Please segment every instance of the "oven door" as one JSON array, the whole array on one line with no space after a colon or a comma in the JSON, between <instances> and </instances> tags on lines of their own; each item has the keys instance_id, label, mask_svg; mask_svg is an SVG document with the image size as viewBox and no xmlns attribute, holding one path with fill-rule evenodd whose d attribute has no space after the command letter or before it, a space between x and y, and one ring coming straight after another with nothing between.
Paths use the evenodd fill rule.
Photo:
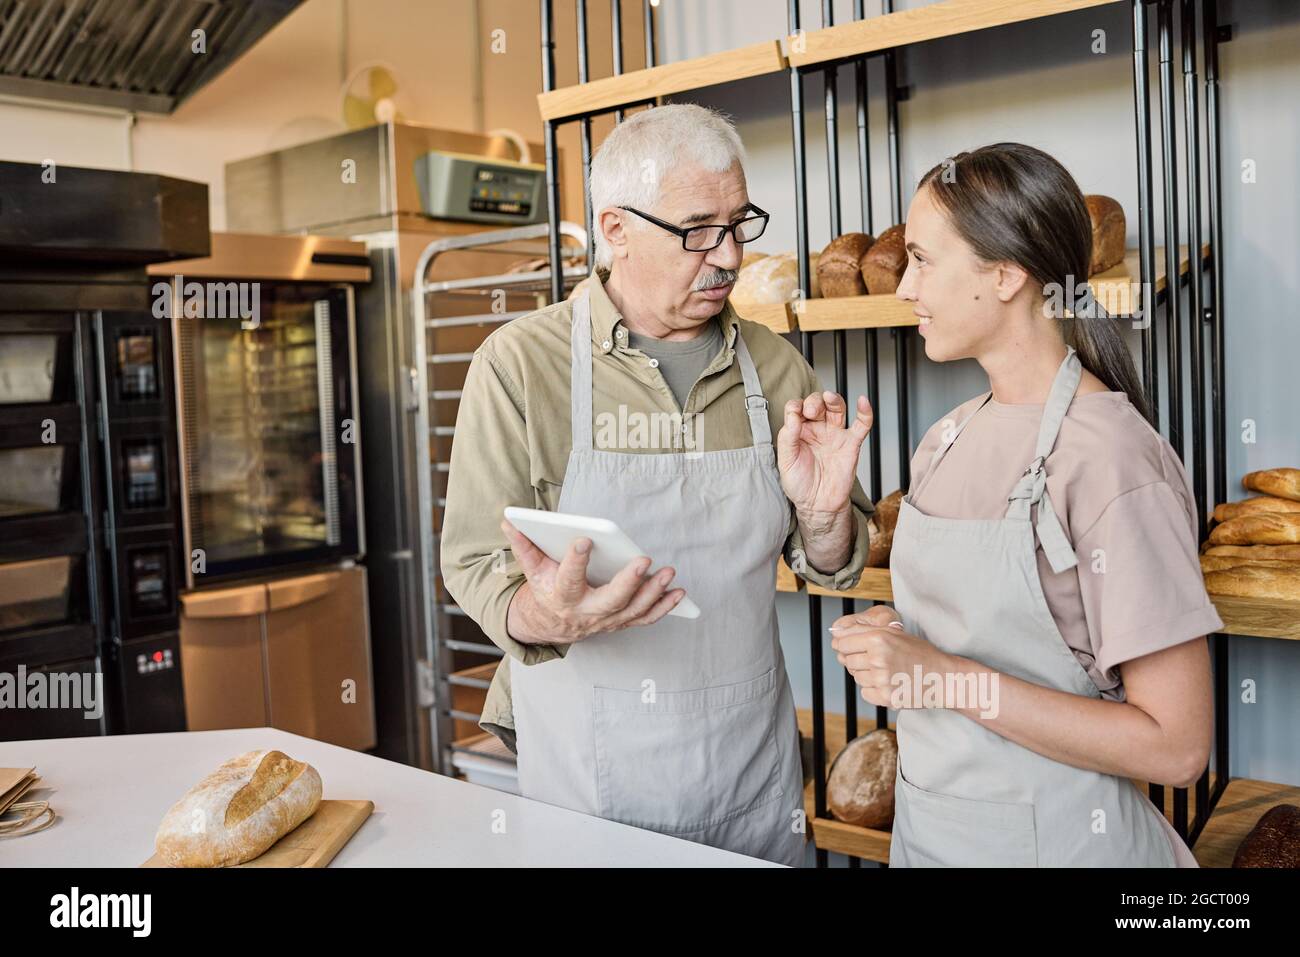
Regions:
<instances>
[{"instance_id":1,"label":"oven door","mask_svg":"<svg viewBox=\"0 0 1300 957\"><path fill-rule=\"evenodd\" d=\"M259 313L255 320L177 315L173 322L177 353L189 586L285 566L330 562L361 555L358 430L356 413L351 288L315 284L251 282ZM183 312L184 297L177 295L178 313Z\"/></svg>"}]
</instances>

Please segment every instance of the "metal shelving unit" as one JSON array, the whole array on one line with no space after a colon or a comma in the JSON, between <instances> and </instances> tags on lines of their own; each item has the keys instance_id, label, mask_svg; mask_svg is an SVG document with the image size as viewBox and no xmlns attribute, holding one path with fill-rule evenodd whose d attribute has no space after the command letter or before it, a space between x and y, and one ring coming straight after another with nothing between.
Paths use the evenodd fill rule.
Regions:
<instances>
[{"instance_id":1,"label":"metal shelving unit","mask_svg":"<svg viewBox=\"0 0 1300 957\"><path fill-rule=\"evenodd\" d=\"M549 303L553 286L550 267L524 272L497 271L479 276L434 280L430 274L448 258L467 253L502 267L511 259L547 257L550 227L541 224L442 238L427 245L416 264L413 292L416 428L419 461L428 465L419 470L419 515L423 567L430 570L425 648L433 673L432 742L436 769L451 774L456 753L513 766L509 752L483 747L484 735L476 726L481 714L472 707L457 707L457 698L486 690L502 653L445 591L439 570L439 535L445 503L445 485L464 373L479 343L498 327ZM568 238L579 256L586 247L587 234L577 225L559 222L557 240ZM586 266L567 266L555 276L565 292L588 275ZM475 725L470 733L456 734L456 722Z\"/></svg>"},{"instance_id":2,"label":"metal shelving unit","mask_svg":"<svg viewBox=\"0 0 1300 957\"><path fill-rule=\"evenodd\" d=\"M1190 463L1203 540L1208 513L1207 484L1212 477L1215 502L1227 501L1223 318L1221 172L1219 152L1218 45L1231 39L1231 28L1217 24L1217 0L1127 0L1132 15L1139 244L1119 267L1090 279L1094 294L1117 320L1134 313L1132 282L1150 292L1150 323L1142 330L1140 368L1148 402L1159 417L1157 311L1166 331L1168 428L1171 445L1187 463L1181 408L1190 391L1192 411ZM897 53L912 44L1124 1L1118 0L943 0L894 13L892 0L883 0L884 14L866 19L862 0L855 0L853 22L834 25L830 0L823 0L821 30L803 32L799 0L787 0L789 37L775 69L764 43L658 67L649 41L646 70L623 74L618 0L614 0L615 75L557 91L554 86L553 0L541 0L544 90L539 99L546 144L551 217L558 217L559 189L554 146L557 126L612 112L620 121L625 107L656 103L663 96L786 69L789 73L800 289L811 289L803 80L813 72L826 75L825 115L832 238L842 231L838 152L840 113L835 77L840 67L853 66L862 231L878 236L871 200L870 144L867 117L867 61L878 56L883 61L891 224L903 222L899 105L914 93L897 85ZM1231 860L1232 835L1245 835L1262 795L1295 802L1300 789L1256 781L1229 780L1228 704L1228 638L1230 634L1300 638L1300 608L1260 599L1215 598L1227 630L1212 637L1216 723L1213 766L1222 773L1205 772L1194 788L1195 814L1189 819L1188 790L1149 785L1149 795L1192 847L1203 834L1215 864ZM816 334L829 332L833 338L836 390L846 393L848 329L864 330L868 399L879 409L879 329L889 329L895 352L900 487L910 485L909 343L916 319L890 296L797 301L766 322L782 333L799 328L797 343L811 365ZM845 612L854 611L854 601L891 601L888 568L867 569L857 587L841 593L808 585L813 708L806 717L814 742L814 782L808 802L819 866L826 864L828 849L887 864L890 832L853 827L828 816L825 797L827 724L822 683L822 597L839 597ZM1184 202L1191 210L1185 243L1155 247L1149 60L1149 10L1156 9L1165 235L1183 236L1177 175L1177 129L1173 16L1175 2L1181 17L1180 53L1184 88L1182 150L1190 157ZM840 744L858 735L857 688L846 671L844 725L835 729ZM869 435L870 494L875 501L882 495L879 429ZM1204 126L1200 115L1197 46L1198 23L1203 44ZM779 568L777 591L798 592L805 583ZM1205 437L1207 334L1211 412L1209 449ZM590 136L584 137L584 197L589 196ZM1209 200L1201 201L1201 150L1205 150ZM1184 376L1183 337L1189 336L1190 370ZM1178 289L1188 283L1189 310L1181 310ZM876 708L874 726L887 727L887 709ZM561 255L554 233L550 257L555 270ZM585 32L578 74L587 77ZM559 277L553 279L552 299L560 298ZM1201 218L1208 211L1208 235L1202 237ZM582 27L586 0L576 0ZM651 5L646 2L646 24L653 25Z\"/></svg>"}]
</instances>

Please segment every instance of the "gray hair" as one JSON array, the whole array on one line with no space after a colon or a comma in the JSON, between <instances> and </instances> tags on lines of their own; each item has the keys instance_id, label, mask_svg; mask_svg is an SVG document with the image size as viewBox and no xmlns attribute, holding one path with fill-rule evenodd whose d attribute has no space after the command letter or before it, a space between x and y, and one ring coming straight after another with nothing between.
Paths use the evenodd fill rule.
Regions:
<instances>
[{"instance_id":1,"label":"gray hair","mask_svg":"<svg viewBox=\"0 0 1300 957\"><path fill-rule=\"evenodd\" d=\"M603 209L629 205L648 211L657 203L663 174L679 166L697 166L709 172L723 172L738 162L743 167L745 160L744 147L735 128L727 116L716 110L695 104L673 104L648 109L630 116L608 134L592 161L590 179L596 266L608 269L612 263L612 252L599 227L599 215Z\"/></svg>"}]
</instances>

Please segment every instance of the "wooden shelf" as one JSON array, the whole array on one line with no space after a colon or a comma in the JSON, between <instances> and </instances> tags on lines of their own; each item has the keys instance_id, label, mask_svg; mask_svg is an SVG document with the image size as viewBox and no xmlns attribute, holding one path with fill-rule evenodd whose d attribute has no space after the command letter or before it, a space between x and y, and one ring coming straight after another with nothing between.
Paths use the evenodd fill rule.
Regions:
<instances>
[{"instance_id":1,"label":"wooden shelf","mask_svg":"<svg viewBox=\"0 0 1300 957\"><path fill-rule=\"evenodd\" d=\"M761 324L780 334L787 333L796 330L796 323L788 304L784 303L774 304L733 304L732 307L738 316Z\"/></svg>"},{"instance_id":2,"label":"wooden shelf","mask_svg":"<svg viewBox=\"0 0 1300 957\"><path fill-rule=\"evenodd\" d=\"M1266 811L1280 803L1300 804L1300 787L1246 779L1234 779L1229 782L1192 850L1201 867L1230 867L1237 847ZM813 781L805 787L805 809L814 842L818 848L887 864L891 832L859 827L828 818L818 819L814 813ZM844 715L829 712L824 715L828 768L845 744L846 731ZM808 709L797 709L799 730L807 737L812 738L812 712ZM874 713L870 708L865 714L859 706L859 733L865 733L874 726ZM1165 787L1163 813L1173 822L1173 788ZM1195 788L1188 790L1188 818L1191 822L1197 813ZM1144 795L1148 793L1148 783L1134 780L1134 784ZM1215 788L1215 778L1210 774L1210 792Z\"/></svg>"},{"instance_id":3,"label":"wooden shelf","mask_svg":"<svg viewBox=\"0 0 1300 957\"><path fill-rule=\"evenodd\" d=\"M876 601L893 601L892 586L889 568L865 568L856 586L844 591L835 591L813 583L807 583L807 591L811 594L832 597L851 598Z\"/></svg>"},{"instance_id":4,"label":"wooden shelf","mask_svg":"<svg viewBox=\"0 0 1300 957\"><path fill-rule=\"evenodd\" d=\"M744 47L595 80L539 94L538 101L541 118L545 121L563 121L648 101L655 98L737 80L784 71L789 68L779 40L774 39Z\"/></svg>"},{"instance_id":5,"label":"wooden shelf","mask_svg":"<svg viewBox=\"0 0 1300 957\"><path fill-rule=\"evenodd\" d=\"M1095 299L1113 318L1132 315L1134 294L1140 285L1140 252L1135 248L1127 250L1124 261L1112 268L1098 273L1090 278L1089 283ZM1166 288L1165 248L1157 246L1153 266L1155 274L1155 291L1157 295ZM1187 245L1179 245L1179 276L1187 275L1190 265ZM1203 260L1209 256L1209 244L1202 244Z\"/></svg>"},{"instance_id":6,"label":"wooden shelf","mask_svg":"<svg viewBox=\"0 0 1300 957\"><path fill-rule=\"evenodd\" d=\"M1248 779L1234 779L1229 782L1214 811L1193 848L1193 852L1202 867L1231 867L1238 846L1266 811L1279 803L1300 804L1300 787L1272 783Z\"/></svg>"},{"instance_id":7,"label":"wooden shelf","mask_svg":"<svg viewBox=\"0 0 1300 957\"><path fill-rule=\"evenodd\" d=\"M780 592L794 593L803 590L805 583L802 579L795 575L786 563L783 558L779 558L777 567L776 590Z\"/></svg>"},{"instance_id":8,"label":"wooden shelf","mask_svg":"<svg viewBox=\"0 0 1300 957\"><path fill-rule=\"evenodd\" d=\"M913 302L899 300L893 293L846 297L818 298L794 301L790 306L792 317L801 331L816 331L917 326L919 321L913 312Z\"/></svg>"},{"instance_id":9,"label":"wooden shelf","mask_svg":"<svg viewBox=\"0 0 1300 957\"><path fill-rule=\"evenodd\" d=\"M900 300L892 294L873 295L796 300L788 305L791 319L801 331L811 332L833 330L904 327L919 325L911 302ZM1096 301L1114 318L1132 315L1134 292L1140 284L1140 254L1136 248L1126 251L1124 262L1091 277L1089 283ZM1162 292L1165 286L1164 248L1155 247L1156 292ZM1186 275L1190 266L1186 245L1181 245L1180 249L1180 274ZM1209 245L1203 244L1203 255L1209 257Z\"/></svg>"},{"instance_id":10,"label":"wooden shelf","mask_svg":"<svg viewBox=\"0 0 1300 957\"><path fill-rule=\"evenodd\" d=\"M942 0L922 7L845 23L787 38L790 66L803 67L852 58L901 46L1107 4L1117 0Z\"/></svg>"},{"instance_id":11,"label":"wooden shelf","mask_svg":"<svg viewBox=\"0 0 1300 957\"><path fill-rule=\"evenodd\" d=\"M1224 623L1224 632L1237 635L1300 640L1300 601L1246 597L1225 596L1211 594L1210 597Z\"/></svg>"}]
</instances>

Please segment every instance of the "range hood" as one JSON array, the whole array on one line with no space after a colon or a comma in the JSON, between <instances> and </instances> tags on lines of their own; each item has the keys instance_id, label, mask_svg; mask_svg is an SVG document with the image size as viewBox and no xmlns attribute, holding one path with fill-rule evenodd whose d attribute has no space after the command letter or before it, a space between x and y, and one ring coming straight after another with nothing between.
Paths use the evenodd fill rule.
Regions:
<instances>
[{"instance_id":1,"label":"range hood","mask_svg":"<svg viewBox=\"0 0 1300 957\"><path fill-rule=\"evenodd\" d=\"M230 65L297 6L302 0L0 0L0 95L59 100L144 113L170 114L177 106ZM203 30L205 53L191 53L195 30Z\"/></svg>"}]
</instances>

